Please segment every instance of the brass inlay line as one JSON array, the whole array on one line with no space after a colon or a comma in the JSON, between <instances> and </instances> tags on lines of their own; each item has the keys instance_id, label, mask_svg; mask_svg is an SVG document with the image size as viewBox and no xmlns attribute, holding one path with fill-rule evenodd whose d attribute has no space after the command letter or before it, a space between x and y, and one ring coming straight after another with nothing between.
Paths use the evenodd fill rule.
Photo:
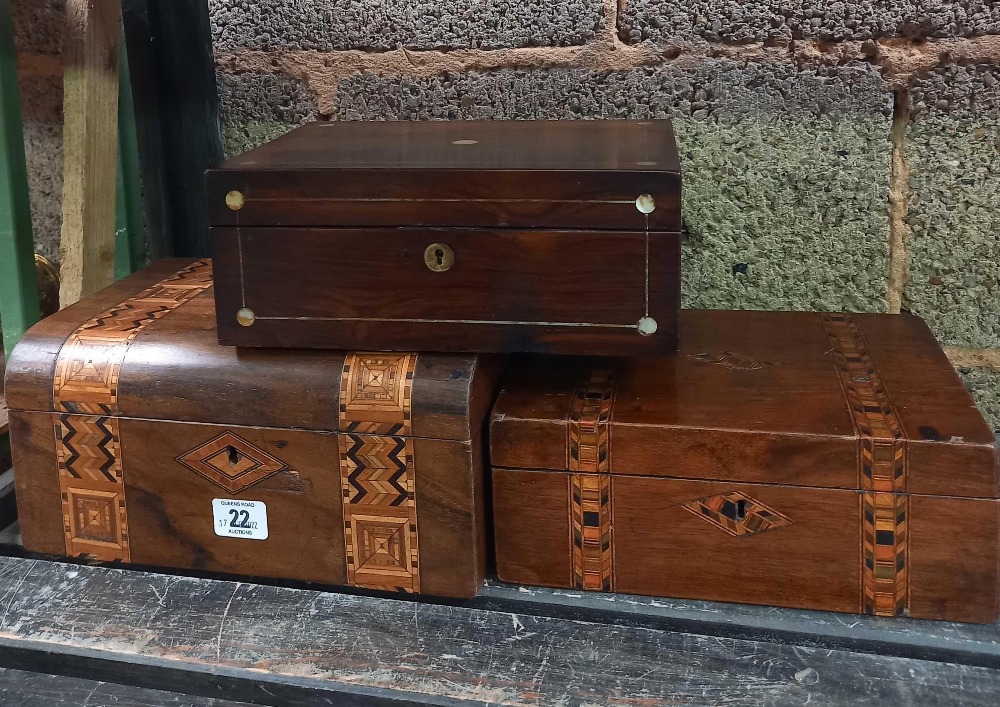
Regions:
<instances>
[{"instance_id":1,"label":"brass inlay line","mask_svg":"<svg viewBox=\"0 0 1000 707\"><path fill-rule=\"evenodd\" d=\"M353 197L256 197L246 198L247 202L253 201L262 202L311 202L316 201L333 202L418 203L552 203L575 204L620 204L635 205L635 199L609 200L548 199L499 199L465 198L441 198L423 199L401 198Z\"/></svg>"},{"instance_id":2,"label":"brass inlay line","mask_svg":"<svg viewBox=\"0 0 1000 707\"><path fill-rule=\"evenodd\" d=\"M467 324L510 325L539 326L585 327L638 329L637 324L607 324L568 322L516 321L488 320L461 320L439 319L407 318L348 317L305 317L275 316L269 317L257 316L256 321L274 320L279 321L364 321L390 323L434 323Z\"/></svg>"}]
</instances>

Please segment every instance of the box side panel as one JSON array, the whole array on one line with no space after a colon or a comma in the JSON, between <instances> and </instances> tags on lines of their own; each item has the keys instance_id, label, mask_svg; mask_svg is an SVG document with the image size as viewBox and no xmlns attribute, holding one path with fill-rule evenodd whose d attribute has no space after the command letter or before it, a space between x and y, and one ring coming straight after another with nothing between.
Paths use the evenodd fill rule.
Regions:
<instances>
[{"instance_id":1,"label":"box side panel","mask_svg":"<svg viewBox=\"0 0 1000 707\"><path fill-rule=\"evenodd\" d=\"M998 551L1000 502L991 500L912 496L909 502L910 511L909 530L909 616L923 618L988 623L997 620L1000 591L1000 555Z\"/></svg>"},{"instance_id":2,"label":"box side panel","mask_svg":"<svg viewBox=\"0 0 1000 707\"><path fill-rule=\"evenodd\" d=\"M946 443L931 440L916 441L911 439L906 446L909 460L907 487L910 492L920 494L980 498L996 498L1000 481L1000 457L996 445L981 445Z\"/></svg>"},{"instance_id":3,"label":"box side panel","mask_svg":"<svg viewBox=\"0 0 1000 707\"><path fill-rule=\"evenodd\" d=\"M61 555L66 553L55 444L53 417L50 413L11 411L10 416L10 433L12 457L15 471L15 487L21 536L27 550L46 554Z\"/></svg>"},{"instance_id":4,"label":"box side panel","mask_svg":"<svg viewBox=\"0 0 1000 707\"><path fill-rule=\"evenodd\" d=\"M484 402L476 397L473 392L482 393L481 397L490 398L496 385L496 374L484 376L492 381L480 380L478 358L475 354L462 354L448 355L429 353L422 353L417 356L412 385L412 434L417 437L463 440L470 440L479 428L484 412ZM488 384L488 392L479 390L484 382Z\"/></svg>"},{"instance_id":5,"label":"box side panel","mask_svg":"<svg viewBox=\"0 0 1000 707\"><path fill-rule=\"evenodd\" d=\"M339 453L337 434L283 429L192 424L121 419L120 432L132 563L336 584L346 583L340 477L336 472ZM267 538L226 537L216 534L212 499L258 500L266 506Z\"/></svg>"},{"instance_id":6,"label":"box side panel","mask_svg":"<svg viewBox=\"0 0 1000 707\"><path fill-rule=\"evenodd\" d=\"M909 460L906 483L907 492L919 494L997 498L1000 480L995 437L954 368L925 323L916 316L853 315L863 332L863 343L898 422L899 431L909 440L907 453Z\"/></svg>"},{"instance_id":7,"label":"box side panel","mask_svg":"<svg viewBox=\"0 0 1000 707\"><path fill-rule=\"evenodd\" d=\"M568 474L501 469L494 469L492 475L496 563L498 576L504 581L561 588L573 586L572 569L572 539L570 523L570 487Z\"/></svg>"},{"instance_id":8,"label":"box side panel","mask_svg":"<svg viewBox=\"0 0 1000 707\"><path fill-rule=\"evenodd\" d=\"M565 419L517 419L508 417L500 411L501 407L499 401L490 422L490 457L494 468L532 468L556 470L568 468L567 449L567 429ZM503 400L506 393L502 393L498 401Z\"/></svg>"},{"instance_id":9,"label":"box side panel","mask_svg":"<svg viewBox=\"0 0 1000 707\"><path fill-rule=\"evenodd\" d=\"M478 437L471 442L419 439L413 440L413 461L420 569L420 590L423 594L469 598L475 596L485 576L486 566L482 460L479 452L480 442Z\"/></svg>"}]
</instances>

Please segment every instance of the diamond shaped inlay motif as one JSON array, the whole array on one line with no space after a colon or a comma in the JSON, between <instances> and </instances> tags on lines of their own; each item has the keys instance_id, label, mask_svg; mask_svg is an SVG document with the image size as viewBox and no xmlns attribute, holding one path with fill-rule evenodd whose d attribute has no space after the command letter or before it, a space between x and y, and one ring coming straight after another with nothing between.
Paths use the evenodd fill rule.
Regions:
<instances>
[{"instance_id":1,"label":"diamond shaped inlay motif","mask_svg":"<svg viewBox=\"0 0 1000 707\"><path fill-rule=\"evenodd\" d=\"M178 462L232 493L241 491L273 474L288 468L288 465L261 449L231 432L228 431L176 458Z\"/></svg>"},{"instance_id":2,"label":"diamond shaped inlay motif","mask_svg":"<svg viewBox=\"0 0 1000 707\"><path fill-rule=\"evenodd\" d=\"M733 536L743 537L794 524L792 520L757 500L740 492L733 492L728 494L712 496L683 504L683 508Z\"/></svg>"}]
</instances>

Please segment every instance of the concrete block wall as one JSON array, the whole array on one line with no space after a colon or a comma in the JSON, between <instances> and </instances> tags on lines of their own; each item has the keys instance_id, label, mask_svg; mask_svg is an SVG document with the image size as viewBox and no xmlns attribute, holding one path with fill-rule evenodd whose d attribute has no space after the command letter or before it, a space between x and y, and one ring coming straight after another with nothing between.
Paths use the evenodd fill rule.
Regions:
<instances>
[{"instance_id":1,"label":"concrete block wall","mask_svg":"<svg viewBox=\"0 0 1000 707\"><path fill-rule=\"evenodd\" d=\"M684 301L686 306L912 312L926 318L994 426L1000 430L1000 29L1000 2L985 0L571 0L207 0L214 37L226 151L236 155L309 120L673 117L685 171ZM15 2L32 195L40 249L54 255L58 233L61 0Z\"/></svg>"}]
</instances>

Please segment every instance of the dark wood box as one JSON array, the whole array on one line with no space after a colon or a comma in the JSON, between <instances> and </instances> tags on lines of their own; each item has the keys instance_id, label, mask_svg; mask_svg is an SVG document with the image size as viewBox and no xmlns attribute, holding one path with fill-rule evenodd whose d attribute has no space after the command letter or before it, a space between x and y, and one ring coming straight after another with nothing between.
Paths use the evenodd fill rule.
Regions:
<instances>
[{"instance_id":1,"label":"dark wood box","mask_svg":"<svg viewBox=\"0 0 1000 707\"><path fill-rule=\"evenodd\" d=\"M676 352L680 249L680 168L670 121L331 122L309 124L207 172L207 195L212 226L220 342L240 346L479 352L530 352L609 355L672 354Z\"/></svg>"},{"instance_id":2,"label":"dark wood box","mask_svg":"<svg viewBox=\"0 0 1000 707\"><path fill-rule=\"evenodd\" d=\"M959 621L990 622L998 616L998 455L995 438L925 324L913 316L684 311L682 347L678 357L625 362L579 359L525 360L514 364L492 414L491 447L498 574L506 581L547 586Z\"/></svg>"},{"instance_id":3,"label":"dark wood box","mask_svg":"<svg viewBox=\"0 0 1000 707\"><path fill-rule=\"evenodd\" d=\"M209 262L173 261L159 263L42 321L27 333L8 361L6 384L21 531L27 550L111 561L459 597L474 596L486 572L482 429L493 398L502 360L469 354L355 353L290 350L239 350L217 344ZM264 505L267 535L256 517L258 506L222 504L222 528L215 501L257 501Z\"/></svg>"}]
</instances>

